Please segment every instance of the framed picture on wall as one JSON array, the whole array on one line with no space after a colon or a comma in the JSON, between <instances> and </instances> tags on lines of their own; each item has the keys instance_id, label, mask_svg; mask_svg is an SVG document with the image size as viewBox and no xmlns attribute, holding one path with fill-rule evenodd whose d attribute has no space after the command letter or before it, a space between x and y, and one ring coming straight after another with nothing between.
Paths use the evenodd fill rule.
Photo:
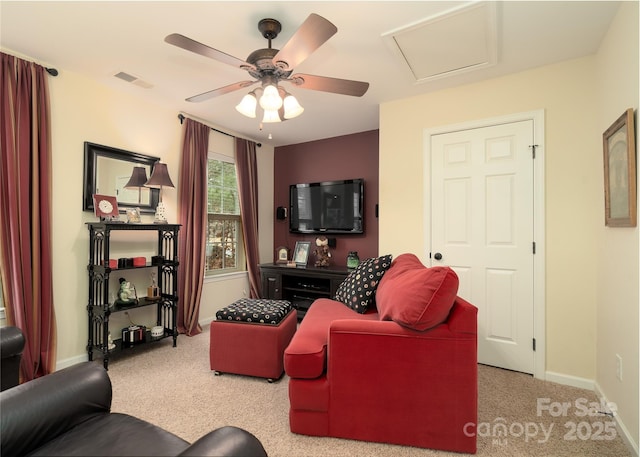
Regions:
<instances>
[{"instance_id":1,"label":"framed picture on wall","mask_svg":"<svg viewBox=\"0 0 640 457\"><path fill-rule=\"evenodd\" d=\"M611 227L636 227L636 169L634 123L634 111L630 108L623 113L603 134L605 203L605 225Z\"/></svg>"},{"instance_id":2,"label":"framed picture on wall","mask_svg":"<svg viewBox=\"0 0 640 457\"><path fill-rule=\"evenodd\" d=\"M297 241L295 247L293 256L293 260L297 266L306 266L307 264L310 248L311 242L307 241Z\"/></svg>"}]
</instances>

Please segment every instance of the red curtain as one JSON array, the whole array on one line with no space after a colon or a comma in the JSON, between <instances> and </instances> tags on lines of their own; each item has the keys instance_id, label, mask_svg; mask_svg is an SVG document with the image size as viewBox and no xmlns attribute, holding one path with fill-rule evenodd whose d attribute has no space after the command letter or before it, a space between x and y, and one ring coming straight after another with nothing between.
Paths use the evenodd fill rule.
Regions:
<instances>
[{"instance_id":1,"label":"red curtain","mask_svg":"<svg viewBox=\"0 0 640 457\"><path fill-rule=\"evenodd\" d=\"M0 136L1 156L0 181L0 260L3 294L8 324L18 326L25 335L26 342L21 364L22 381L27 381L55 371L57 339L53 297L52 271L51 216L51 151L48 84L46 68L0 52L2 66L0 77Z\"/></svg>"},{"instance_id":2,"label":"red curtain","mask_svg":"<svg viewBox=\"0 0 640 457\"><path fill-rule=\"evenodd\" d=\"M258 230L258 184L256 154L256 143L248 140L236 138L236 165L238 177L239 192L247 267L251 298L260 298L260 284Z\"/></svg>"},{"instance_id":3,"label":"red curtain","mask_svg":"<svg viewBox=\"0 0 640 457\"><path fill-rule=\"evenodd\" d=\"M204 275L206 230L207 224L207 159L210 128L187 117L183 129L183 146L178 189L179 211L179 218L181 226L179 241L179 251L180 271L178 277L179 304L178 309L178 332L193 336L199 334L202 330L198 322Z\"/></svg>"}]
</instances>

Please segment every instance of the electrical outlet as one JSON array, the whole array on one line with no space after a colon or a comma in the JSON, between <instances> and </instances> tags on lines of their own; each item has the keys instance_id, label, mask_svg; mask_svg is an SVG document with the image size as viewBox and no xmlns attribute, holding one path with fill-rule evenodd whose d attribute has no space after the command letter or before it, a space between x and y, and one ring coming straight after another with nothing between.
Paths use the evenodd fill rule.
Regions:
<instances>
[{"instance_id":1,"label":"electrical outlet","mask_svg":"<svg viewBox=\"0 0 640 457\"><path fill-rule=\"evenodd\" d=\"M620 355L616 353L616 376L619 381L623 381L622 363L622 359Z\"/></svg>"}]
</instances>

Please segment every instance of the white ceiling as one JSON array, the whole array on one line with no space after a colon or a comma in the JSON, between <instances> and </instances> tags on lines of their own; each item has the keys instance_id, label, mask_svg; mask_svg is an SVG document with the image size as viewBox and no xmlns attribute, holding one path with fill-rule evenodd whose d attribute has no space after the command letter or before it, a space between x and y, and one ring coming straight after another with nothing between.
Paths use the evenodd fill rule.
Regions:
<instances>
[{"instance_id":1,"label":"white ceiling","mask_svg":"<svg viewBox=\"0 0 640 457\"><path fill-rule=\"evenodd\" d=\"M42 2L1 0L0 5L0 48L59 70L62 79L67 71L82 74L108 86L175 108L176 114L183 112L251 139L276 146L292 144L377 129L379 105L385 102L481 80L595 53L620 3L616 1L508 1L495 3L495 36L497 64L479 66L472 71L452 72L446 76L417 82L391 44L390 35L423 22L430 24L447 12L471 4L467 2L430 1L354 1L350 2L308 1L283 2L275 1L195 1L100 1ZM286 87L304 105L305 111L299 118L276 124L267 124L259 131L260 121L241 116L234 107L248 90L241 90L199 103L186 103L185 98L250 78L244 71L167 44L163 40L168 34L179 33L243 60L255 49L267 47L267 42L257 30L258 20L270 17L282 22L282 31L271 46L280 49L310 13L319 14L335 24L339 31L296 68L295 72L370 82L369 91L360 98L314 91L292 86ZM440 26L440 35L417 33L417 37L429 36L446 50L457 44L464 49L465 30L478 34L479 27L460 30ZM431 50L423 64L433 60L436 68L446 68L454 50L438 54L438 48L429 43L424 48ZM112 76L121 71L134 75L153 87L128 83ZM419 55L420 48L409 42L406 47Z\"/></svg>"}]
</instances>

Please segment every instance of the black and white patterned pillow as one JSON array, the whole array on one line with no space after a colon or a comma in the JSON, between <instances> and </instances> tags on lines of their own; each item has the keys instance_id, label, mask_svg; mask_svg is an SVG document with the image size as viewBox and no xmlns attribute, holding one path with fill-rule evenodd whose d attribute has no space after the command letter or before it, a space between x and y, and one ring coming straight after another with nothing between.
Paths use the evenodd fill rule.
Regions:
<instances>
[{"instance_id":1,"label":"black and white patterned pillow","mask_svg":"<svg viewBox=\"0 0 640 457\"><path fill-rule=\"evenodd\" d=\"M365 313L368 307L373 301L375 296L375 292L380 281L385 272L389 269L392 259L391 255L367 259L360 263L356 269L350 273L340 285L335 296L335 300L342 302L350 308L359 313Z\"/></svg>"}]
</instances>

